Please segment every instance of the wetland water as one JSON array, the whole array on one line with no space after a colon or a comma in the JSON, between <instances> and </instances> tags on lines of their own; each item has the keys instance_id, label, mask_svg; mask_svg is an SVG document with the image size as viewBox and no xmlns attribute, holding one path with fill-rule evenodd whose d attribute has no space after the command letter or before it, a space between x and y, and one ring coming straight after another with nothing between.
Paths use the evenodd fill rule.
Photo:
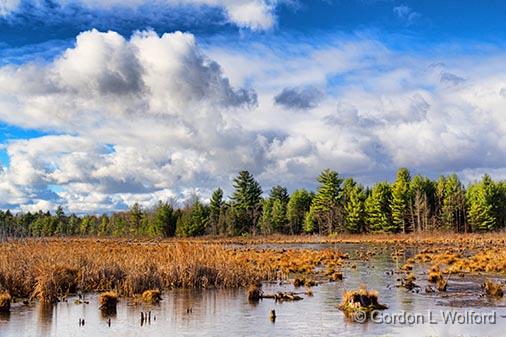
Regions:
<instances>
[{"instance_id":1,"label":"wetland water","mask_svg":"<svg viewBox=\"0 0 506 337\"><path fill-rule=\"evenodd\" d=\"M313 287L313 297L303 295L303 301L275 303L273 299L265 299L255 304L249 303L244 289L180 290L167 291L163 295L163 301L157 306L134 305L126 299L121 299L115 315L105 318L98 309L97 296L93 294L86 295L87 304L74 304L74 297L47 308L38 304L28 306L14 303L10 315L0 315L0 337L27 336L253 336L459 336L506 336L506 316L506 299L491 300L479 295L484 276L451 276L446 293L424 293L427 266L415 268L416 282L423 289L418 293L395 287L396 281L402 274L390 274L398 265L391 257L391 248L384 248L366 261L356 258L356 252L370 249L365 245L335 245L276 245L268 247L294 248L298 247L319 249L333 247L350 254L350 260L342 269L345 280ZM363 324L349 321L338 308L344 290L357 288L363 283L379 292L380 302L389 306L375 322L369 321ZM280 291L304 291L304 287L295 290L291 284L264 284L264 293ZM151 322L141 325L140 312L151 311ZM276 322L269 321L269 313L273 308L276 312ZM413 249L407 249L402 261L417 252ZM403 320L416 320L420 324L409 324ZM79 326L79 318L86 320L84 326ZM456 323L446 322L454 317ZM350 266L356 264L356 269Z\"/></svg>"}]
</instances>

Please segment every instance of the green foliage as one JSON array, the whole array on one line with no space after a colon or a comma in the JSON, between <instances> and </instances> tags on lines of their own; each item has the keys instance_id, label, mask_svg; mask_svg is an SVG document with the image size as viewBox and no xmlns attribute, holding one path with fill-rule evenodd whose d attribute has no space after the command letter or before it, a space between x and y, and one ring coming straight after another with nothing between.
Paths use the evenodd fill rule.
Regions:
<instances>
[{"instance_id":1,"label":"green foliage","mask_svg":"<svg viewBox=\"0 0 506 337\"><path fill-rule=\"evenodd\" d=\"M410 232L410 209L411 205L410 186L410 174L407 168L400 168L397 173L395 182L392 187L392 201L391 203L392 217L391 225L384 229L387 231L394 232Z\"/></svg>"},{"instance_id":2,"label":"green foliage","mask_svg":"<svg viewBox=\"0 0 506 337\"><path fill-rule=\"evenodd\" d=\"M210 212L209 221L209 226L212 234L216 235L222 231L220 224L221 224L223 216L223 208L224 204L223 197L223 191L220 187L213 192L210 201L209 208Z\"/></svg>"},{"instance_id":3,"label":"green foliage","mask_svg":"<svg viewBox=\"0 0 506 337\"><path fill-rule=\"evenodd\" d=\"M302 189L294 191L290 198L285 187L274 186L266 199L262 200L262 188L249 172L242 170L233 182L234 190L231 200L224 200L224 191L219 188L214 191L208 205L195 198L181 208L174 203L161 202L150 208L145 208L136 202L126 211L100 215L66 215L63 207L59 206L53 215L49 212L26 213L20 212L13 214L8 210L0 211L0 237L53 236L147 236L151 237L194 236L207 234L220 235L245 235L256 234L258 228L264 233L279 233L298 234L302 232L326 234L345 231L354 233L363 232L399 232L443 230L456 232L500 230L506 227L506 181L494 181L487 175L480 181L465 187L455 174L440 177L435 181L419 175L410 178L409 170L402 168L398 172L394 183L381 182L374 185L369 191L350 178L342 180L336 171L324 170L318 178L319 185L316 194Z\"/></svg>"},{"instance_id":4,"label":"green foliage","mask_svg":"<svg viewBox=\"0 0 506 337\"><path fill-rule=\"evenodd\" d=\"M311 207L307 217L306 218L305 231L326 233L327 234L341 230L343 210L340 202L342 197L342 189L341 185L343 181L337 172L327 169L322 172L318 178L319 186L317 192L312 201Z\"/></svg>"},{"instance_id":5,"label":"green foliage","mask_svg":"<svg viewBox=\"0 0 506 337\"><path fill-rule=\"evenodd\" d=\"M363 187L354 183L347 189L346 184L344 189L346 197L345 210L345 226L348 231L352 233L358 233L364 231L365 214L365 202L366 196Z\"/></svg>"},{"instance_id":6,"label":"green foliage","mask_svg":"<svg viewBox=\"0 0 506 337\"><path fill-rule=\"evenodd\" d=\"M208 222L209 209L204 205L197 199L192 203L194 204L188 206L182 211L182 215L178 218L176 228L176 232L177 236L184 237L196 236L203 235L206 230Z\"/></svg>"},{"instance_id":7,"label":"green foliage","mask_svg":"<svg viewBox=\"0 0 506 337\"><path fill-rule=\"evenodd\" d=\"M289 199L287 189L281 186L274 186L271 190L269 197L263 201L261 222L260 220L260 228L263 234L270 234L276 232L285 232L287 221L287 206Z\"/></svg>"},{"instance_id":8,"label":"green foliage","mask_svg":"<svg viewBox=\"0 0 506 337\"><path fill-rule=\"evenodd\" d=\"M482 178L481 182L470 185L466 195L468 206L468 219L473 230L480 231L495 229L498 224L497 219L497 202L499 199L499 190L495 184L487 174Z\"/></svg>"},{"instance_id":9,"label":"green foliage","mask_svg":"<svg viewBox=\"0 0 506 337\"><path fill-rule=\"evenodd\" d=\"M288 233L293 234L300 234L303 228L306 215L309 211L313 197L312 193L307 191L303 189L300 189L293 192L289 199L287 206Z\"/></svg>"},{"instance_id":10,"label":"green foliage","mask_svg":"<svg viewBox=\"0 0 506 337\"><path fill-rule=\"evenodd\" d=\"M153 219L148 227L148 235L157 237L162 236L174 236L176 230L178 215L172 206L167 202L162 202L160 201L154 210Z\"/></svg>"},{"instance_id":11,"label":"green foliage","mask_svg":"<svg viewBox=\"0 0 506 337\"><path fill-rule=\"evenodd\" d=\"M365 202L366 223L369 229L369 231L374 232L391 231L391 207L390 207L392 198L391 187L387 182L380 182L373 186L372 191L367 198Z\"/></svg>"},{"instance_id":12,"label":"green foliage","mask_svg":"<svg viewBox=\"0 0 506 337\"><path fill-rule=\"evenodd\" d=\"M248 171L241 171L237 177L233 181L234 192L231 199L232 203L237 214L236 221L234 221L236 227L234 231L240 233L248 231L255 233L257 228L257 224L261 213L261 200L262 190L260 185Z\"/></svg>"}]
</instances>

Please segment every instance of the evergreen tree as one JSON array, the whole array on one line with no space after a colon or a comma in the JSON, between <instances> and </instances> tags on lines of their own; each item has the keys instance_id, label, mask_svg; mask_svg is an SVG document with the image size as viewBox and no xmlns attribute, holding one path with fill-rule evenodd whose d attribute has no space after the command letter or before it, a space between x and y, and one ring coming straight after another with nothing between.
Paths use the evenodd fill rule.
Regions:
<instances>
[{"instance_id":1,"label":"evergreen tree","mask_svg":"<svg viewBox=\"0 0 506 337\"><path fill-rule=\"evenodd\" d=\"M345 226L348 231L354 233L358 233L364 231L365 209L364 203L365 199L365 195L363 187L354 183L353 185L347 193L345 208Z\"/></svg>"},{"instance_id":2,"label":"evergreen tree","mask_svg":"<svg viewBox=\"0 0 506 337\"><path fill-rule=\"evenodd\" d=\"M451 174L445 181L445 188L443 197L443 201L441 213L441 221L443 228L448 230L452 229L456 231L467 231L467 226L465 226L465 190L456 174Z\"/></svg>"},{"instance_id":3,"label":"evergreen tree","mask_svg":"<svg viewBox=\"0 0 506 337\"><path fill-rule=\"evenodd\" d=\"M231 199L237 216L236 219L240 221L234 224L237 226L234 232L239 233L249 232L254 233L256 232L257 225L261 211L261 200L262 190L259 184L248 171L241 171L237 177L233 181L234 192Z\"/></svg>"},{"instance_id":4,"label":"evergreen tree","mask_svg":"<svg viewBox=\"0 0 506 337\"><path fill-rule=\"evenodd\" d=\"M368 228L371 232L390 231L392 230L391 213L391 186L386 182L380 182L373 186L372 190L365 202L366 222Z\"/></svg>"},{"instance_id":5,"label":"evergreen tree","mask_svg":"<svg viewBox=\"0 0 506 337\"><path fill-rule=\"evenodd\" d=\"M497 221L494 202L498 196L497 190L495 184L488 175L485 175L481 182L470 185L467 191L468 217L470 224L475 231L494 230L497 225Z\"/></svg>"},{"instance_id":6,"label":"evergreen tree","mask_svg":"<svg viewBox=\"0 0 506 337\"><path fill-rule=\"evenodd\" d=\"M287 220L287 216L286 216L288 200L289 200L287 189L280 186L274 186L271 190L269 197L263 201L262 212L262 217L260 222L260 226L263 234L269 234L275 232L280 232L285 231Z\"/></svg>"},{"instance_id":7,"label":"evergreen tree","mask_svg":"<svg viewBox=\"0 0 506 337\"><path fill-rule=\"evenodd\" d=\"M177 217L173 207L167 202L162 202L160 200L154 211L152 225L150 226L149 235L157 237L158 236L174 236L176 231Z\"/></svg>"},{"instance_id":8,"label":"evergreen tree","mask_svg":"<svg viewBox=\"0 0 506 337\"><path fill-rule=\"evenodd\" d=\"M220 187L213 192L210 201L210 209L209 226L211 231L213 235L217 235L220 231L220 220L222 217L223 212L222 209L224 204L223 197L223 191Z\"/></svg>"},{"instance_id":9,"label":"evergreen tree","mask_svg":"<svg viewBox=\"0 0 506 337\"><path fill-rule=\"evenodd\" d=\"M397 171L396 180L392 187L392 201L391 205L392 215L392 225L389 229L389 231L396 232L402 231L404 233L410 232L412 228L410 221L412 217L410 213L411 207L410 182L410 175L408 169L402 168Z\"/></svg>"},{"instance_id":10,"label":"evergreen tree","mask_svg":"<svg viewBox=\"0 0 506 337\"><path fill-rule=\"evenodd\" d=\"M302 231L306 215L310 209L311 203L313 197L311 193L303 189L300 189L293 192L289 199L287 206L287 216L289 231L290 234L298 234Z\"/></svg>"},{"instance_id":11,"label":"evergreen tree","mask_svg":"<svg viewBox=\"0 0 506 337\"><path fill-rule=\"evenodd\" d=\"M205 233L209 219L209 212L208 207L202 204L199 200L195 200L192 205L187 207L182 213L181 217L178 218L176 228L176 232L178 236L183 237L197 236L205 234Z\"/></svg>"},{"instance_id":12,"label":"evergreen tree","mask_svg":"<svg viewBox=\"0 0 506 337\"><path fill-rule=\"evenodd\" d=\"M311 232L330 233L342 230L342 228L338 228L338 224L342 223L341 220L343 211L340 203L342 196L342 189L341 185L343 181L339 176L337 172L327 169L322 172L318 178L319 186L316 194L312 201L311 207L306 219L305 230Z\"/></svg>"}]
</instances>

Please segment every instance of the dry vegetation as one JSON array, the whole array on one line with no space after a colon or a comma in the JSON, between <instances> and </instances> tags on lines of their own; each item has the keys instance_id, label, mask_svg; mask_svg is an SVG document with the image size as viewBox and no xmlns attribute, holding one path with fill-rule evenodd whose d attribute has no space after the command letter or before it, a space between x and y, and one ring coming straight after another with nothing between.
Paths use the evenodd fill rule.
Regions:
<instances>
[{"instance_id":1,"label":"dry vegetation","mask_svg":"<svg viewBox=\"0 0 506 337\"><path fill-rule=\"evenodd\" d=\"M158 241L111 239L41 239L16 240L0 243L0 292L5 292L16 298L28 298L48 302L55 302L65 296L79 292L100 292L115 291L120 296L150 297L146 291L157 290L150 295L157 301L156 291L176 288L244 287L262 281L281 280L293 282L295 286L311 287L319 283L343 280L342 266L346 264L351 268L356 267L355 261L348 261L349 256L336 249L280 249L262 248L264 243L361 243L370 244L367 251L357 250L357 258L364 261L388 247L392 259L399 262L400 271L406 274L401 285L409 289L416 287L413 269L417 264L430 267L427 277L440 291L445 291L450 275L477 272L506 273L506 261L505 234L478 234L445 236L437 235L370 235L321 237L317 236L279 236L223 239L205 238L182 240L173 239ZM407 259L405 246L420 247L416 256Z\"/></svg>"},{"instance_id":2,"label":"dry vegetation","mask_svg":"<svg viewBox=\"0 0 506 337\"><path fill-rule=\"evenodd\" d=\"M0 290L8 291L12 296L26 298L37 299L43 302L56 302L59 298L78 292L93 292L116 291L119 295L131 296L141 294L147 290L177 288L240 287L262 280L277 280L286 279L292 275L310 275L314 277L327 278L330 274L334 279L339 279L338 269L345 257L335 250L277 250L269 249L259 250L235 248L228 248L223 245L201 242L178 242L171 240L158 242L98 239L57 239L39 240L32 239L24 241L13 241L0 244ZM315 282L307 278L306 282L311 285Z\"/></svg>"},{"instance_id":3,"label":"dry vegetation","mask_svg":"<svg viewBox=\"0 0 506 337\"><path fill-rule=\"evenodd\" d=\"M387 306L383 305L378 302L378 292L374 290L369 290L363 285L359 290L349 291L345 291L343 295L342 303L339 307L347 316L357 311L361 311L367 313L367 314L374 310L380 310L387 309Z\"/></svg>"}]
</instances>

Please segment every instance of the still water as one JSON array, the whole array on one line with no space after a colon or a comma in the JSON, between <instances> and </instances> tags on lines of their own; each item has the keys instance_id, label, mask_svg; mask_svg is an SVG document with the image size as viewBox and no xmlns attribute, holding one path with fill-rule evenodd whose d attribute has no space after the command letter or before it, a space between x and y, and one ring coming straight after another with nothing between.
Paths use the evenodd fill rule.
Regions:
<instances>
[{"instance_id":1,"label":"still water","mask_svg":"<svg viewBox=\"0 0 506 337\"><path fill-rule=\"evenodd\" d=\"M161 304L156 306L136 305L124 299L118 304L116 315L104 316L98 309L97 295L91 294L87 295L88 304L74 304L74 297L48 308L38 304L30 306L15 303L10 314L0 316L0 337L27 336L251 336L506 336L506 299L491 300L481 296L480 286L484 276L478 276L461 278L457 276L450 278L447 293L424 293L426 267L415 270L422 292L416 293L395 286L398 276L389 272L396 269L396 262L391 259L389 249L384 249L381 253L371 257L368 261L354 260L355 253L368 247L356 245L340 245L336 248L350 253L352 263L358 267L353 269L348 265L343 268L344 280L336 283L323 284L313 288L313 296L302 295L303 301L276 303L270 299L265 299L256 304L249 303L244 289L226 290L219 289L177 290L165 292ZM381 303L387 304L389 308L381 313L376 322L369 321L364 324L353 322L345 318L338 308L344 290L357 288L364 283L370 288L378 290ZM265 293L295 290L291 284L265 284L263 288ZM141 325L140 313L151 311L151 321ZM273 323L268 316L273 308L276 312L277 319ZM407 250L406 258L417 252L413 250ZM404 320L416 320L418 324L407 324ZM457 319L456 323L444 322L453 317ZM303 248L320 248L329 246L307 246ZM79 319L84 319L84 326L79 326ZM295 291L305 291L301 288Z\"/></svg>"}]
</instances>

